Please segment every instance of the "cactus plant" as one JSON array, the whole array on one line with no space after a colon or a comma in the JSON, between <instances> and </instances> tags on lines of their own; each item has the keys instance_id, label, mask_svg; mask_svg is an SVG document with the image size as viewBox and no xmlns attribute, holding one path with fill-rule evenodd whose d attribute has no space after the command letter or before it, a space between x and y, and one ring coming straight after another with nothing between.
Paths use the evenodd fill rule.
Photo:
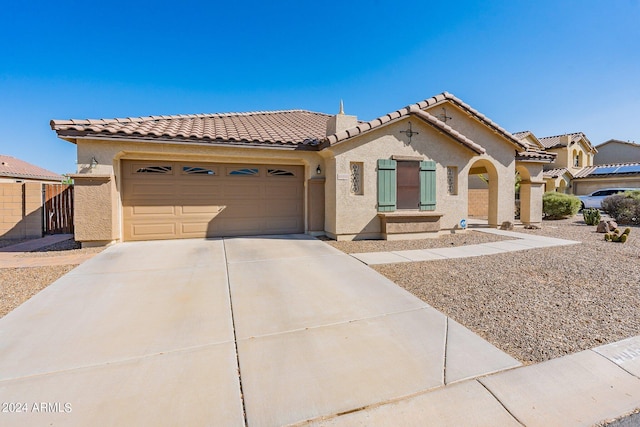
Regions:
<instances>
[{"instance_id":1,"label":"cactus plant","mask_svg":"<svg viewBox=\"0 0 640 427\"><path fill-rule=\"evenodd\" d=\"M607 233L605 233L604 237L605 241L624 243L628 240L628 237L630 233L631 229L627 227L622 234L618 228L617 228L611 232Z\"/></svg>"},{"instance_id":2,"label":"cactus plant","mask_svg":"<svg viewBox=\"0 0 640 427\"><path fill-rule=\"evenodd\" d=\"M598 209L590 208L588 209L583 209L583 218L586 224L589 225L597 225L600 221L601 217L600 212Z\"/></svg>"}]
</instances>

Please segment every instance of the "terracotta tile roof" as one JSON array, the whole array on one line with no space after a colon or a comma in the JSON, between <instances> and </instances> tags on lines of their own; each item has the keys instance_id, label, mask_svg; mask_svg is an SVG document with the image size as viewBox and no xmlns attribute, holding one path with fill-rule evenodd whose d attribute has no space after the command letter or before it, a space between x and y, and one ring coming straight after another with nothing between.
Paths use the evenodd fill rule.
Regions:
<instances>
[{"instance_id":1,"label":"terracotta tile roof","mask_svg":"<svg viewBox=\"0 0 640 427\"><path fill-rule=\"evenodd\" d=\"M582 178L591 177L591 175L603 176L640 175L640 163L634 162L629 163L622 163L598 165L586 167L582 169L574 175L574 178Z\"/></svg>"},{"instance_id":2,"label":"terracotta tile roof","mask_svg":"<svg viewBox=\"0 0 640 427\"><path fill-rule=\"evenodd\" d=\"M300 145L315 146L325 137L328 115L304 110L284 110L282 111L265 111L241 113L226 113L183 115L87 120L52 120L50 124L60 137L72 138L80 136L112 137L131 139L155 139L217 143L248 144L254 143L280 145Z\"/></svg>"},{"instance_id":3,"label":"terracotta tile roof","mask_svg":"<svg viewBox=\"0 0 640 427\"><path fill-rule=\"evenodd\" d=\"M577 142L581 139L584 139L587 145L591 150L595 152L597 151L593 146L589 140L584 133L580 132L571 133L546 137L542 137L538 139L546 149L558 148L563 147L567 147L571 143ZM562 137L568 137L569 142L564 141Z\"/></svg>"},{"instance_id":4,"label":"terracotta tile roof","mask_svg":"<svg viewBox=\"0 0 640 427\"><path fill-rule=\"evenodd\" d=\"M29 179L53 181L62 181L65 177L22 160L6 155L0 155L0 177L6 177L20 179Z\"/></svg>"},{"instance_id":5,"label":"terracotta tile roof","mask_svg":"<svg viewBox=\"0 0 640 427\"><path fill-rule=\"evenodd\" d=\"M543 177L546 178L558 178L568 172L571 177L571 173L570 173L567 168L554 168L556 169L552 169L543 171Z\"/></svg>"},{"instance_id":6,"label":"terracotta tile roof","mask_svg":"<svg viewBox=\"0 0 640 427\"><path fill-rule=\"evenodd\" d=\"M156 116L132 118L85 120L52 120L50 124L60 137L74 142L74 138L83 137L101 137L146 140L152 139L173 140L179 142L190 142L250 145L257 144L283 145L298 148L320 149L350 138L411 114L446 134L480 155L486 152L483 148L423 109L444 102L451 102L504 137L520 150L525 151L530 148L528 143L519 140L492 121L451 94L445 92L438 95L367 122L361 122L355 127L326 137L326 124L330 115L302 110L264 111L259 112Z\"/></svg>"},{"instance_id":7,"label":"terracotta tile roof","mask_svg":"<svg viewBox=\"0 0 640 427\"><path fill-rule=\"evenodd\" d=\"M550 163L554 161L557 155L556 153L544 152L546 151L530 149L526 151L521 151L517 153L516 160L523 161L539 161L547 163Z\"/></svg>"},{"instance_id":8,"label":"terracotta tile roof","mask_svg":"<svg viewBox=\"0 0 640 427\"><path fill-rule=\"evenodd\" d=\"M384 125L406 117L410 115L414 115L426 123L440 130L473 151L479 154L483 154L487 151L482 147L474 142L431 114L423 111L415 104L409 106L377 118L368 122L361 123L357 126L326 137L324 147L336 144Z\"/></svg>"}]
</instances>

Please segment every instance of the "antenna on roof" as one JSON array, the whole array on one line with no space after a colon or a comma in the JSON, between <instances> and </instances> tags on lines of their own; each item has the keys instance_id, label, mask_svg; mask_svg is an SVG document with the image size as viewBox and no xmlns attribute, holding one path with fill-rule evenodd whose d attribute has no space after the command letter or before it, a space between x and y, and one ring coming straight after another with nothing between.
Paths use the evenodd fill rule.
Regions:
<instances>
[{"instance_id":1,"label":"antenna on roof","mask_svg":"<svg viewBox=\"0 0 640 427\"><path fill-rule=\"evenodd\" d=\"M344 112L343 101L341 98L340 103L339 113L337 114L341 114L344 115Z\"/></svg>"}]
</instances>

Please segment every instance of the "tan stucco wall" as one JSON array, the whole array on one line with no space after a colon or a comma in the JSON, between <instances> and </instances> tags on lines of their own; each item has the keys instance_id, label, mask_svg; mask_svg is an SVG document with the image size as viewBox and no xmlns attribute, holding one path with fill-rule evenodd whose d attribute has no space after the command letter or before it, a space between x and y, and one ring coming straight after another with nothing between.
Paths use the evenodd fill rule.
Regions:
<instances>
[{"instance_id":1,"label":"tan stucco wall","mask_svg":"<svg viewBox=\"0 0 640 427\"><path fill-rule=\"evenodd\" d=\"M528 162L517 162L516 169L520 175L521 179L520 186L520 221L525 224L540 224L542 221L542 197L545 191L545 181L543 178L543 164Z\"/></svg>"},{"instance_id":2,"label":"tan stucco wall","mask_svg":"<svg viewBox=\"0 0 640 427\"><path fill-rule=\"evenodd\" d=\"M545 191L550 192L556 191L569 194L573 194L574 192L572 181L570 177L566 174L563 175L556 178L545 178Z\"/></svg>"},{"instance_id":3,"label":"tan stucco wall","mask_svg":"<svg viewBox=\"0 0 640 427\"><path fill-rule=\"evenodd\" d=\"M102 242L107 243L118 239L117 230L114 226L115 222L113 206L113 199L115 191L115 184L113 178L108 175L88 175L73 175L74 179L74 230L75 240L82 242Z\"/></svg>"},{"instance_id":4,"label":"tan stucco wall","mask_svg":"<svg viewBox=\"0 0 640 427\"><path fill-rule=\"evenodd\" d=\"M468 177L470 167L480 159L492 164L500 178L495 191L498 202L494 207L498 224L504 221L513 221L514 205L515 161L514 157L515 147L462 113L448 107L447 114L454 117L449 124L487 149L488 154L479 156L467 148L414 117L410 117L334 146L330 150L336 160L336 173L327 177L327 190L335 183L335 195L331 195L331 202L335 201L335 209L328 207L327 211L336 216L335 225L327 220L327 231L332 235L356 238L376 238L381 235L380 221L377 215L377 159L391 159L391 155L410 156L436 162L437 187L436 192L436 211L444 214L440 222L443 229L455 229L460 220L468 217ZM350 194L349 162L362 162L364 166L363 177L363 195ZM458 191L456 195L447 195L446 166L458 167ZM407 130L409 120L417 134L413 136L410 145L407 137L399 131Z\"/></svg>"},{"instance_id":5,"label":"tan stucco wall","mask_svg":"<svg viewBox=\"0 0 640 427\"><path fill-rule=\"evenodd\" d=\"M554 162L546 166L545 169L566 168L573 174L585 167L593 165L593 154L587 147L585 142L581 138L580 142L571 145L567 147L562 147L546 150L549 152L558 154ZM574 167L574 154L582 154L582 165L579 167Z\"/></svg>"},{"instance_id":6,"label":"tan stucco wall","mask_svg":"<svg viewBox=\"0 0 640 427\"><path fill-rule=\"evenodd\" d=\"M623 143L612 142L605 145L596 147L598 150L594 157L594 164L599 165L632 162L640 162L640 146L635 146Z\"/></svg>"},{"instance_id":7,"label":"tan stucco wall","mask_svg":"<svg viewBox=\"0 0 640 427\"><path fill-rule=\"evenodd\" d=\"M317 152L285 149L269 149L254 147L224 147L207 144L181 144L154 142L104 141L80 138L77 142L78 162L78 174L74 176L76 183L84 176L112 176L110 184L80 186L76 185L76 211L75 215L76 239L80 241L122 240L122 207L120 161L124 159L155 160L191 160L201 162L214 162L268 164L288 164L305 166L305 182L311 178L323 178L326 173L325 161ZM94 209L98 209L105 214L94 221L90 213ZM98 163L92 170L90 164L94 156ZM321 169L321 175L315 173L318 165ZM305 191L305 209L308 204ZM303 218L309 218L306 211ZM308 230L307 223L304 230Z\"/></svg>"},{"instance_id":8,"label":"tan stucco wall","mask_svg":"<svg viewBox=\"0 0 640 427\"><path fill-rule=\"evenodd\" d=\"M35 182L30 182L26 183L0 183L0 239L13 239L36 238L42 237L43 223L42 190L42 184Z\"/></svg>"}]
</instances>

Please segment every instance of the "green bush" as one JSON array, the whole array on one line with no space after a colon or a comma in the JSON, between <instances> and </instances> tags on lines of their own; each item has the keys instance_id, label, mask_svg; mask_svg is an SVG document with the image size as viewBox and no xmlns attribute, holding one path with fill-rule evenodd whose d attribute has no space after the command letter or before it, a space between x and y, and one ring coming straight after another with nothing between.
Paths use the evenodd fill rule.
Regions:
<instances>
[{"instance_id":1,"label":"green bush","mask_svg":"<svg viewBox=\"0 0 640 427\"><path fill-rule=\"evenodd\" d=\"M548 192L543 194L543 212L545 219L560 219L573 216L578 212L581 206L581 202L579 198L575 196L562 193L552 192Z\"/></svg>"},{"instance_id":2,"label":"green bush","mask_svg":"<svg viewBox=\"0 0 640 427\"><path fill-rule=\"evenodd\" d=\"M602 209L617 222L621 224L633 224L640 225L640 189L610 196L606 198L602 201Z\"/></svg>"},{"instance_id":3,"label":"green bush","mask_svg":"<svg viewBox=\"0 0 640 427\"><path fill-rule=\"evenodd\" d=\"M600 213L598 209L590 208L588 209L583 209L583 216L584 220L587 225L595 225L599 224L601 217Z\"/></svg>"}]
</instances>

